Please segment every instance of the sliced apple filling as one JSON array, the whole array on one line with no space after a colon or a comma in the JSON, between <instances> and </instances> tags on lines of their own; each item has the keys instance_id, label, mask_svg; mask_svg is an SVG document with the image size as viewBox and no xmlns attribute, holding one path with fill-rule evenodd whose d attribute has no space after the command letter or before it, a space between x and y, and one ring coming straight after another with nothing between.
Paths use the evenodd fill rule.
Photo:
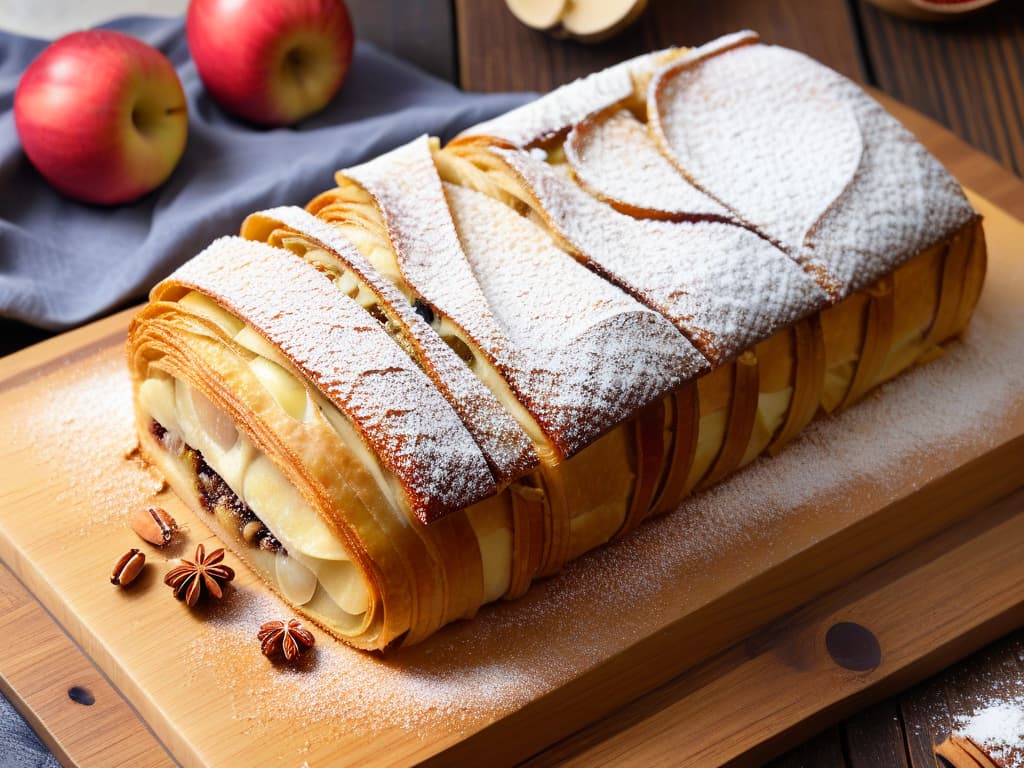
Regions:
<instances>
[{"instance_id":1,"label":"sliced apple filling","mask_svg":"<svg viewBox=\"0 0 1024 768\"><path fill-rule=\"evenodd\" d=\"M367 594L364 582L336 537L267 456L260 453L223 412L186 383L155 372L139 386L139 403L166 432L172 433L210 469L223 503L214 505L221 527L246 539L245 530L250 520L235 511L245 507L283 547L271 567L263 566L289 600L344 626L366 610ZM406 514L398 500L400 491L342 414L320 394L307 388L288 371L279 351L240 320L203 295L190 291L177 302L188 310L217 324L237 345L249 353L247 365L287 415L301 423L316 409L376 476L379 489L389 497L396 514ZM512 556L510 501L503 493L471 506L465 512L478 541L484 577L483 591L487 602L503 597L509 586ZM179 459L186 470L198 464L187 457ZM190 479L202 491L203 478Z\"/></svg>"},{"instance_id":2,"label":"sliced apple filling","mask_svg":"<svg viewBox=\"0 0 1024 768\"><path fill-rule=\"evenodd\" d=\"M168 376L150 376L139 388L139 404L152 418L154 433L180 470L201 507L213 514L218 528L250 548L261 569L270 574L285 598L342 625L348 625L367 610L368 595L363 580L341 544L268 457L261 453L207 398L184 382Z\"/></svg>"},{"instance_id":3,"label":"sliced apple filling","mask_svg":"<svg viewBox=\"0 0 1024 768\"><path fill-rule=\"evenodd\" d=\"M549 451L542 431L530 413L514 396L504 378L495 370L485 354L467 333L455 323L422 300L403 275L372 197L354 184L327 192L313 200L308 207L322 219L331 223L349 240L378 272L392 283L434 331L466 364L516 421L530 439L538 453ZM331 257L313 244L293 235L276 240L271 238L269 243L283 245L313 261L330 262Z\"/></svg>"},{"instance_id":4,"label":"sliced apple filling","mask_svg":"<svg viewBox=\"0 0 1024 768\"><path fill-rule=\"evenodd\" d=\"M386 308L382 306L375 295L353 275L341 267L335 257L300 235L289 233L275 233L268 241L271 245L280 245L302 257L330 276L337 287L356 301L383 325L400 346L407 349L407 343L398 324L388 318ZM479 351L474 351L454 325L441 315L436 313L422 299L418 298L405 281L396 277L392 282L403 294L414 309L445 343L473 370L477 369ZM393 252L363 229L343 227L339 227L374 267L386 275L392 267L397 275Z\"/></svg>"}]
</instances>

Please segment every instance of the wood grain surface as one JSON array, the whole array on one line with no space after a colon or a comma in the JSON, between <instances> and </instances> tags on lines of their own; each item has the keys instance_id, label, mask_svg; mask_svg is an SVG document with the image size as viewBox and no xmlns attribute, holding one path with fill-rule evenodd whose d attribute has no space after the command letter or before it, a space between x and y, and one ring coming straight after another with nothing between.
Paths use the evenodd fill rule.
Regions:
<instances>
[{"instance_id":1,"label":"wood grain surface","mask_svg":"<svg viewBox=\"0 0 1024 768\"><path fill-rule=\"evenodd\" d=\"M1024 492L1018 492L914 550L773 624L699 668L681 676L606 719L577 733L529 763L535 768L556 765L570 766L615 765L628 760L647 766L706 766L738 762L752 766L842 712L856 711L865 698L899 688L925 671L935 671L961 656L976 643L993 640L1024 621L1024 569L1019 568L1018 542L1024 539ZM899 717L853 717L844 728L852 766L899 766L904 756ZM843 669L829 656L823 638L834 624L854 621L868 628L880 643L881 663L862 672ZM842 765L842 750L830 729L831 738L814 740L797 754L806 766ZM968 638L955 626L965 618L977 628ZM785 730L774 727L781 718L798 724ZM892 700L879 706L891 715L897 710Z\"/></svg>"},{"instance_id":2,"label":"wood grain surface","mask_svg":"<svg viewBox=\"0 0 1024 768\"><path fill-rule=\"evenodd\" d=\"M903 19L887 14L863 0L858 0L856 6L865 44L868 81L894 98L950 128L970 144L995 158L1019 175L1024 173L1024 7L1019 0L1004 0L977 14L950 22L927 23Z\"/></svg>"},{"instance_id":3,"label":"wood grain surface","mask_svg":"<svg viewBox=\"0 0 1024 768\"><path fill-rule=\"evenodd\" d=\"M368 41L445 80L452 82L456 80L456 53L453 10L449 0L346 0L359 39Z\"/></svg>"},{"instance_id":4,"label":"wood grain surface","mask_svg":"<svg viewBox=\"0 0 1024 768\"><path fill-rule=\"evenodd\" d=\"M1024 186L1007 168L1021 172L1020 156L1024 35L1019 0L1007 0L969 20L938 26L889 18L862 0L808 2L767 0L755 3L730 0L710 4L693 0L651 0L653 17L619 39L594 49L558 41L518 28L499 0L429 0L415 4L370 0L349 0L357 26L365 38L411 59L444 78L459 73L463 86L489 90L546 87L628 54L647 42L698 42L717 33L743 27L759 28L765 38L805 50L844 72L910 103L957 132L936 131L932 122L906 110L899 115L960 178L1020 219L1024 219ZM1019 676L1020 659L1024 659L1024 632L1018 632L926 683L827 730L778 761L778 766L833 766L885 764L871 761L879 754L904 755L904 763L915 767L935 765L930 750L931 724L966 712L971 700L995 678ZM50 335L17 322L0 319L0 356ZM998 159L971 152L968 142Z\"/></svg>"},{"instance_id":5,"label":"wood grain surface","mask_svg":"<svg viewBox=\"0 0 1024 768\"><path fill-rule=\"evenodd\" d=\"M130 765L134 768L164 768L175 763L156 738L107 679L85 656L78 645L59 629L51 617L7 568L0 563L0 636L5 638L0 689L30 723L54 755L65 765L78 765L96 768ZM6 764L0 754L0 765Z\"/></svg>"},{"instance_id":6,"label":"wood grain surface","mask_svg":"<svg viewBox=\"0 0 1024 768\"><path fill-rule=\"evenodd\" d=\"M846 0L761 0L752 3L747 0L652 0L638 23L616 38L598 46L556 40L520 25L506 8L503 0L455 0L461 85L468 90L493 91L516 90L546 91L560 84L645 51L672 45L695 45L744 27L757 30L766 41L802 50L851 78L863 81L863 72Z\"/></svg>"}]
</instances>

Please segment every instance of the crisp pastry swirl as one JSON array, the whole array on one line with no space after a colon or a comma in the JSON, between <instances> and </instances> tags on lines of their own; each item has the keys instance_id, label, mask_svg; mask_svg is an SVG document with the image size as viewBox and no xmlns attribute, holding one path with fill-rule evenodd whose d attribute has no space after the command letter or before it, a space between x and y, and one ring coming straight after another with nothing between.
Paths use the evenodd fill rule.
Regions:
<instances>
[{"instance_id":1,"label":"crisp pastry swirl","mask_svg":"<svg viewBox=\"0 0 1024 768\"><path fill-rule=\"evenodd\" d=\"M465 131L444 148L426 136L336 176L336 185L308 204L253 213L235 237L219 239L155 288L128 335L142 452L255 570L302 614L356 647L379 650L417 642L490 601L523 595L533 581L718 481L761 454L777 452L817 414L849 406L882 381L935 354L967 326L984 278L985 251L980 222L953 178L895 121L853 83L798 53L762 44L747 31L702 46L649 53L562 87L534 102Z\"/></svg>"}]
</instances>

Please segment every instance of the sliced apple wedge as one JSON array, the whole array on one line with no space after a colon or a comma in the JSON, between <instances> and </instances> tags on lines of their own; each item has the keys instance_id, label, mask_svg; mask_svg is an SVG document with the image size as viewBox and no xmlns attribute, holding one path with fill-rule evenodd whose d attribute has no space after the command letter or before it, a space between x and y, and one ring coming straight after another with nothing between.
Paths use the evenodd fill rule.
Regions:
<instances>
[{"instance_id":1,"label":"sliced apple wedge","mask_svg":"<svg viewBox=\"0 0 1024 768\"><path fill-rule=\"evenodd\" d=\"M961 231L946 243L932 247L934 255L926 269L929 273L938 275L937 295L931 299L932 318L923 340L916 344L902 344L902 354L890 353L882 373L891 376L907 364L908 356L916 356L920 362L940 354L939 345L957 335L957 330L965 327L977 300L978 290L985 273L985 259L979 257L979 248L984 243L977 225ZM922 272L905 281L902 274L894 280L894 289L897 295L898 315L906 316L906 301L901 300L911 284L924 284L925 277ZM898 317L896 322L897 338L902 340L914 337L917 329L910 328ZM917 291L913 294L916 299L929 298L925 291ZM922 304L918 312L926 312L928 307ZM920 255L915 261L926 263ZM904 272L911 273L909 266Z\"/></svg>"},{"instance_id":2,"label":"sliced apple wedge","mask_svg":"<svg viewBox=\"0 0 1024 768\"><path fill-rule=\"evenodd\" d=\"M795 368L793 376L793 395L784 421L767 448L768 453L774 456L807 425L818 411L824 385L825 367L825 346L820 321L817 316L813 316L793 326Z\"/></svg>"},{"instance_id":3,"label":"sliced apple wedge","mask_svg":"<svg viewBox=\"0 0 1024 768\"><path fill-rule=\"evenodd\" d=\"M547 32L558 37L571 37L582 42L598 42L613 36L633 23L647 6L647 0L506 0L506 4L515 17L528 27Z\"/></svg>"},{"instance_id":4,"label":"sliced apple wedge","mask_svg":"<svg viewBox=\"0 0 1024 768\"><path fill-rule=\"evenodd\" d=\"M562 27L572 37L583 42L598 42L611 37L623 30L635 21L647 6L647 0L571 0L561 18Z\"/></svg>"},{"instance_id":5,"label":"sliced apple wedge","mask_svg":"<svg viewBox=\"0 0 1024 768\"><path fill-rule=\"evenodd\" d=\"M894 342L894 332L895 294L892 275L887 275L866 290L869 297L865 338L857 363L853 380L841 406L845 409L859 400L879 381L886 357Z\"/></svg>"},{"instance_id":6,"label":"sliced apple wedge","mask_svg":"<svg viewBox=\"0 0 1024 768\"><path fill-rule=\"evenodd\" d=\"M633 434L636 459L636 476L629 508L623 522L615 536L621 536L637 527L650 513L673 446L666 444L665 436L666 404L673 404L672 395L667 399L652 403L639 413L635 420Z\"/></svg>"},{"instance_id":7,"label":"sliced apple wedge","mask_svg":"<svg viewBox=\"0 0 1024 768\"><path fill-rule=\"evenodd\" d=\"M545 532L551 525L552 512L550 503L545 503L545 494L542 488L521 483L513 487L510 493L512 508L512 520L511 527L513 539L511 554L511 572L508 586L504 596L507 600L523 596L543 565L544 553Z\"/></svg>"},{"instance_id":8,"label":"sliced apple wedge","mask_svg":"<svg viewBox=\"0 0 1024 768\"><path fill-rule=\"evenodd\" d=\"M967 325L980 296L986 272L985 242L983 230L977 224L968 230L968 238L969 246L966 254L967 264L965 275L961 288L958 317L955 328L964 329Z\"/></svg>"},{"instance_id":9,"label":"sliced apple wedge","mask_svg":"<svg viewBox=\"0 0 1024 768\"><path fill-rule=\"evenodd\" d=\"M525 25L534 29L545 31L552 29L559 23L566 9L569 0L506 0L507 7L517 19Z\"/></svg>"}]
</instances>

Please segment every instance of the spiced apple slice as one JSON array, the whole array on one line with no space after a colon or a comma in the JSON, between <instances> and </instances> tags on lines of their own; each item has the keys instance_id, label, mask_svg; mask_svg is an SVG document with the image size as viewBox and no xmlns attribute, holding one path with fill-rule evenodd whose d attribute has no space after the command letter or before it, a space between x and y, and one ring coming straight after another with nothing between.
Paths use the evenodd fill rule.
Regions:
<instances>
[{"instance_id":1,"label":"spiced apple slice","mask_svg":"<svg viewBox=\"0 0 1024 768\"><path fill-rule=\"evenodd\" d=\"M455 618L473 613L483 600L482 564L473 531L462 509L495 500L494 480L474 440L430 381L372 318L313 267L280 249L236 238L220 240L153 290L152 302L134 324L130 341L140 418L154 419L194 448L285 547L287 560L260 571L302 611L357 646L382 647L398 641L413 642ZM325 610L349 602L360 584L364 591L365 610L357 616ZM303 567L314 574L313 596L298 593L294 577ZM149 454L172 480L183 472L154 449ZM175 486L189 500L189 478Z\"/></svg>"},{"instance_id":2,"label":"spiced apple slice","mask_svg":"<svg viewBox=\"0 0 1024 768\"><path fill-rule=\"evenodd\" d=\"M538 459L530 441L489 390L473 375L464 362L430 327L434 312L418 297L410 300L378 272L341 231L300 208L282 207L252 214L242 223L242 237L262 241L291 251L327 274L337 287L369 312L423 370L460 416L488 461L500 490L536 467Z\"/></svg>"}]
</instances>

